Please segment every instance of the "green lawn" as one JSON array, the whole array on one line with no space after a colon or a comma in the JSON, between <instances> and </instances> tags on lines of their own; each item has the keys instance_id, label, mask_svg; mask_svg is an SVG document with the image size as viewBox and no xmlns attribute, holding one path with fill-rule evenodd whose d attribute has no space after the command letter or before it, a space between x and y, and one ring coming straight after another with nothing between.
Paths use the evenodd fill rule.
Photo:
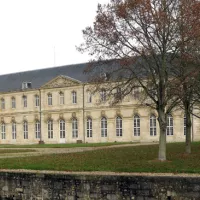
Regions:
<instances>
[{"instance_id":1,"label":"green lawn","mask_svg":"<svg viewBox=\"0 0 200 200\"><path fill-rule=\"evenodd\" d=\"M22 145L6 144L0 144L0 148L66 148L83 147L95 147L108 146L124 144L134 144L131 142L114 142L112 143L78 143L62 144L34 144Z\"/></svg>"},{"instance_id":2,"label":"green lawn","mask_svg":"<svg viewBox=\"0 0 200 200\"><path fill-rule=\"evenodd\" d=\"M158 145L140 146L132 147L112 148L93 151L79 153L48 155L35 157L11 158L4 159L0 159L0 168L5 169L25 169L48 170L75 171L102 171L125 172L159 172L188 173L200 173L200 143L192 143L192 155L184 155L184 143L174 143L167 145L167 152L168 162L160 162L156 160L158 151Z\"/></svg>"},{"instance_id":3,"label":"green lawn","mask_svg":"<svg viewBox=\"0 0 200 200\"><path fill-rule=\"evenodd\" d=\"M0 156L1 154L14 153L22 153L31 152L35 152L35 150L29 149L16 149L18 150L12 149L0 149Z\"/></svg>"}]
</instances>

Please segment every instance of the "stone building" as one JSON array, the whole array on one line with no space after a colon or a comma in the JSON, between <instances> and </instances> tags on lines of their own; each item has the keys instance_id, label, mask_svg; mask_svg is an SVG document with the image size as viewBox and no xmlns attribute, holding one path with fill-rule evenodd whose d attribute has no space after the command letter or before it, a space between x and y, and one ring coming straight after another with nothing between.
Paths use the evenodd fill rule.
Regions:
<instances>
[{"instance_id":1,"label":"stone building","mask_svg":"<svg viewBox=\"0 0 200 200\"><path fill-rule=\"evenodd\" d=\"M129 95L118 105L110 107L106 99L106 92L102 91L98 94L91 95L90 86L87 82L87 75L82 72L87 64L78 64L74 65L64 66L38 70L9 74L0 76L0 144L28 144L41 142L50 143L56 143L97 142L123 142L130 141L153 142L159 140L159 127L156 118L156 112L147 107L141 106L138 101L137 94ZM167 141L185 141L185 124L183 111L177 111L168 116ZM199 119L193 117L192 140L200 140L200 135L199 131L200 129Z\"/></svg>"}]
</instances>

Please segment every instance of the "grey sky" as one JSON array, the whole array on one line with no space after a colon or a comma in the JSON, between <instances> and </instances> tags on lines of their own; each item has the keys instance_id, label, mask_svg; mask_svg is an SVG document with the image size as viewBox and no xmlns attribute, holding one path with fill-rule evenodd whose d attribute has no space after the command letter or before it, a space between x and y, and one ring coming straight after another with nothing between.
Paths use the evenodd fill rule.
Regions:
<instances>
[{"instance_id":1,"label":"grey sky","mask_svg":"<svg viewBox=\"0 0 200 200\"><path fill-rule=\"evenodd\" d=\"M73 64L84 62L88 62L89 58L86 54L83 55L76 51L75 46L81 43L82 39L82 34L81 30L87 26L92 25L96 12L98 3L106 3L110 0L33 0L0 0L0 70L0 74L13 73L11 72L23 71L54 66L54 46L55 48L55 60L56 66L62 65Z\"/></svg>"}]
</instances>

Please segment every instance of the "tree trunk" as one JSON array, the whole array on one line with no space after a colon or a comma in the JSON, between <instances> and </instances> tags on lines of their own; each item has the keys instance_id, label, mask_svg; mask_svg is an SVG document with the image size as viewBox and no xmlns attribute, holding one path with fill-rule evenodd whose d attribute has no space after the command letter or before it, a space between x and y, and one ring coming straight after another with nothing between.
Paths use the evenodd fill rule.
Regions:
<instances>
[{"instance_id":1,"label":"tree trunk","mask_svg":"<svg viewBox=\"0 0 200 200\"><path fill-rule=\"evenodd\" d=\"M161 161L165 161L166 159L166 116L163 110L161 110L158 113L159 115L158 119L160 130L159 148L158 159Z\"/></svg>"},{"instance_id":2,"label":"tree trunk","mask_svg":"<svg viewBox=\"0 0 200 200\"><path fill-rule=\"evenodd\" d=\"M185 114L186 120L186 141L185 152L188 154L192 153L191 152L191 126L192 128L191 117L190 112L188 112L187 109Z\"/></svg>"}]
</instances>

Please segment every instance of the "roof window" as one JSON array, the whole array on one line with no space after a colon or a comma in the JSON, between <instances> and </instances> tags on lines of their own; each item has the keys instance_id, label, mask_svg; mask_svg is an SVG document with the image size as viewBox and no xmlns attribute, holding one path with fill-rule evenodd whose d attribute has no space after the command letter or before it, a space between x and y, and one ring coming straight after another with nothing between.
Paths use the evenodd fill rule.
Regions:
<instances>
[{"instance_id":1,"label":"roof window","mask_svg":"<svg viewBox=\"0 0 200 200\"><path fill-rule=\"evenodd\" d=\"M30 82L23 82L22 84L22 88L23 90L26 89L32 88L32 83Z\"/></svg>"}]
</instances>

